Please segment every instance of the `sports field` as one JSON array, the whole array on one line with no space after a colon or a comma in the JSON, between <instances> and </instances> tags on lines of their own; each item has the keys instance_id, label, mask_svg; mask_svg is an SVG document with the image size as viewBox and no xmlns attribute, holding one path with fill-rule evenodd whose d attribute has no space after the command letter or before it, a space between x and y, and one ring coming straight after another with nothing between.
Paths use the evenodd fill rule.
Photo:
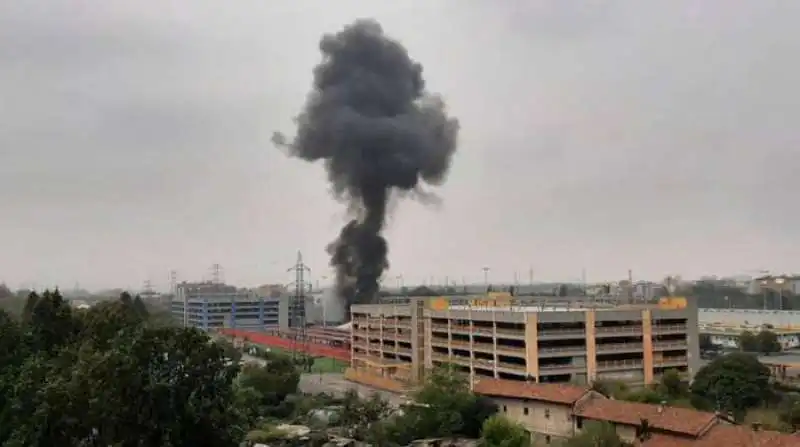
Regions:
<instances>
[{"instance_id":1,"label":"sports field","mask_svg":"<svg viewBox=\"0 0 800 447\"><path fill-rule=\"evenodd\" d=\"M348 364L339 360L334 358L316 357L313 365L312 365L310 373L322 374L329 373L343 373L348 366ZM284 349L273 347L266 347L263 349L267 349L271 352L282 353L291 356L292 352Z\"/></svg>"}]
</instances>

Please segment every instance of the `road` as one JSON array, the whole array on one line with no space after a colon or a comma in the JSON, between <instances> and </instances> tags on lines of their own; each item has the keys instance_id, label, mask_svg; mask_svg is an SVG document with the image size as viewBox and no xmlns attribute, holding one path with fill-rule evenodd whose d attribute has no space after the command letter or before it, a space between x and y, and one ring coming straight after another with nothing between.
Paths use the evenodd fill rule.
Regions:
<instances>
[{"instance_id":1,"label":"road","mask_svg":"<svg viewBox=\"0 0 800 447\"><path fill-rule=\"evenodd\" d=\"M354 389L361 397L366 398L376 393L384 399L394 406L399 406L407 400L405 396L375 389L358 384L345 380L342 374L334 373L315 374L302 374L301 377L299 387L302 392L314 394L325 393L341 396L350 389ZM266 362L262 359L245 354L241 357L243 362L252 362L264 365Z\"/></svg>"}]
</instances>

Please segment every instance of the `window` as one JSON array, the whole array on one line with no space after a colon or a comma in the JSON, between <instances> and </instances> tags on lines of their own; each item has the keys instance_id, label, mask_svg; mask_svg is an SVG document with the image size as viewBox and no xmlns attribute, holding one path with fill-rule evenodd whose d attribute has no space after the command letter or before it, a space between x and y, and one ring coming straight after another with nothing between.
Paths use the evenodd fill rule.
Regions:
<instances>
[{"instance_id":1,"label":"window","mask_svg":"<svg viewBox=\"0 0 800 447\"><path fill-rule=\"evenodd\" d=\"M551 437L550 435L546 435L545 438L545 442L546 444L550 444L551 442Z\"/></svg>"},{"instance_id":2,"label":"window","mask_svg":"<svg viewBox=\"0 0 800 447\"><path fill-rule=\"evenodd\" d=\"M524 407L523 412L524 415L528 415L529 414L529 410L528 407Z\"/></svg>"},{"instance_id":3,"label":"window","mask_svg":"<svg viewBox=\"0 0 800 447\"><path fill-rule=\"evenodd\" d=\"M505 414L507 411L507 407L504 405L503 404L502 410Z\"/></svg>"},{"instance_id":4,"label":"window","mask_svg":"<svg viewBox=\"0 0 800 447\"><path fill-rule=\"evenodd\" d=\"M576 420L576 426L578 430L582 430L583 426L583 419L579 417Z\"/></svg>"},{"instance_id":5,"label":"window","mask_svg":"<svg viewBox=\"0 0 800 447\"><path fill-rule=\"evenodd\" d=\"M550 417L550 411L549 409L545 409L545 411L544 415L546 419L549 419Z\"/></svg>"}]
</instances>

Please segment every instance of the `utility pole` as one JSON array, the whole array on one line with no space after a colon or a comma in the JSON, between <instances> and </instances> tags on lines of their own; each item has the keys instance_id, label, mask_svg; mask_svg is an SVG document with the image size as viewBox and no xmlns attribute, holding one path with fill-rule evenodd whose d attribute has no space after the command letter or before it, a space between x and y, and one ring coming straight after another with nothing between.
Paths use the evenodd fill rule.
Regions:
<instances>
[{"instance_id":1,"label":"utility pole","mask_svg":"<svg viewBox=\"0 0 800 447\"><path fill-rule=\"evenodd\" d=\"M291 316L290 323L290 329L293 330L292 357L296 360L298 348L304 353L304 357L307 361L308 343L308 339L306 331L305 295L306 289L305 274L311 272L311 269L303 263L301 251L297 251L297 256L296 263L286 271L295 273L295 281L292 283L295 287L295 291L290 300L289 312ZM308 371L311 367L306 360L304 366Z\"/></svg>"}]
</instances>

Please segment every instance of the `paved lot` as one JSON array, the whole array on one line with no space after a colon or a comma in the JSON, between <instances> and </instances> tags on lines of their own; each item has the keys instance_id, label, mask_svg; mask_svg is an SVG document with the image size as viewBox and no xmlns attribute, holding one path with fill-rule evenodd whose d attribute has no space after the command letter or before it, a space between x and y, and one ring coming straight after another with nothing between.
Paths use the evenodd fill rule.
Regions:
<instances>
[{"instance_id":1,"label":"paved lot","mask_svg":"<svg viewBox=\"0 0 800 447\"><path fill-rule=\"evenodd\" d=\"M314 394L321 393L326 393L334 395L342 395L350 389L354 389L361 397L366 398L376 393L391 404L395 406L399 406L407 400L405 396L389 392L378 390L348 381L344 379L343 374L335 373L313 373L301 375L299 387L302 392ZM248 362L254 362L264 365L265 361L261 359L247 355L243 355L242 360Z\"/></svg>"},{"instance_id":2,"label":"paved lot","mask_svg":"<svg viewBox=\"0 0 800 447\"><path fill-rule=\"evenodd\" d=\"M325 373L327 374L302 374L299 387L302 391L308 393L321 393L323 392L335 395L341 395L350 389L354 389L361 396L366 398L376 393L393 405L398 406L407 400L405 396L384 391L377 390L345 380L342 374Z\"/></svg>"}]
</instances>

